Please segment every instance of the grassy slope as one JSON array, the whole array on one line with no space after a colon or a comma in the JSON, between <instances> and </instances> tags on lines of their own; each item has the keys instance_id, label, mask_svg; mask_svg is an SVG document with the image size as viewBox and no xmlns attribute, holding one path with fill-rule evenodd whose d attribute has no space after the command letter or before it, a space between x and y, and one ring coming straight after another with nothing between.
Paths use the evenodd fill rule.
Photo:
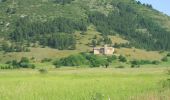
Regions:
<instances>
[{"instance_id":1,"label":"grassy slope","mask_svg":"<svg viewBox=\"0 0 170 100\"><path fill-rule=\"evenodd\" d=\"M97 33L94 26L89 26L88 28L88 32L87 30L86 35L81 35L80 32L77 32L75 33L77 38L77 49L75 50L59 50L48 48L41 48L39 47L35 48L31 48L31 52L27 52L11 53L3 54L1 51L0 56L0 61L4 63L5 62L9 60L17 59L18 60L22 58L22 57L26 57L30 58L34 57L36 62L40 62L42 59L47 58L58 58L65 57L70 55L75 54L82 52L87 52L92 51L93 48L88 46L88 45L86 44L91 43L92 38L96 35L97 35L97 39L98 38L102 37L98 34L102 34L98 32ZM160 60L164 55L165 54L160 54L159 52L155 51L149 51L149 52L145 50L138 49L132 48L133 49L123 48L119 48L121 49L116 49L116 54L119 55L121 55L120 54L125 56L128 57L129 60L138 59L156 60ZM123 39L119 36L109 36L111 39L113 43L125 43L129 41Z\"/></svg>"},{"instance_id":2,"label":"grassy slope","mask_svg":"<svg viewBox=\"0 0 170 100\"><path fill-rule=\"evenodd\" d=\"M161 68L155 69L151 68L143 69L138 69L63 69L53 70L44 75L35 70L12 70L0 71L0 96L1 100L12 100L10 99L17 100L95 100L96 97L100 100L108 100L109 97L112 100L125 100L123 99L130 100L161 100L162 97L164 100L168 100L170 98L168 94L170 93L168 89L160 91L160 80L164 80L168 77L165 73L166 68ZM154 97L156 99L150 99Z\"/></svg>"}]
</instances>

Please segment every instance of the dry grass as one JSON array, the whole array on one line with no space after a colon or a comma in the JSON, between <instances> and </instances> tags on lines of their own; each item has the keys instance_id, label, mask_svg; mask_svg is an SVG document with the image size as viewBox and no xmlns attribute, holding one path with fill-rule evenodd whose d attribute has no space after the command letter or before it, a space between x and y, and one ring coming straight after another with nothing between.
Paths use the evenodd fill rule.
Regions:
<instances>
[{"instance_id":1,"label":"dry grass","mask_svg":"<svg viewBox=\"0 0 170 100\"><path fill-rule=\"evenodd\" d=\"M31 59L32 57L36 58L34 59L39 62L40 61L45 58L56 58L65 57L72 54L75 54L80 53L78 51L74 50L63 50L61 51L56 49L48 48L31 48L31 52L16 52L4 54L0 54L1 62L4 62L10 60L16 59L18 60L22 58L23 57L27 57Z\"/></svg>"},{"instance_id":2,"label":"dry grass","mask_svg":"<svg viewBox=\"0 0 170 100\"><path fill-rule=\"evenodd\" d=\"M128 43L128 41L124 39L117 35L118 36L109 36L109 37L112 41L113 45L115 43L121 44L119 43Z\"/></svg>"},{"instance_id":3,"label":"dry grass","mask_svg":"<svg viewBox=\"0 0 170 100\"><path fill-rule=\"evenodd\" d=\"M160 60L163 56L163 55L156 51L149 51L133 48L134 49L124 48L119 48L121 49L116 49L116 53L119 54L125 55L126 56L131 59L136 59L151 60Z\"/></svg>"}]
</instances>

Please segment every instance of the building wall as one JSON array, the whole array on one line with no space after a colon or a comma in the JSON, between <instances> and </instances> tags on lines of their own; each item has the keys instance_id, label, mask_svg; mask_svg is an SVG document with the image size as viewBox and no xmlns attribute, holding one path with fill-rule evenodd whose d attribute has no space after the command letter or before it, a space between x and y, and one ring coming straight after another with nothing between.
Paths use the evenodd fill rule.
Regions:
<instances>
[{"instance_id":1,"label":"building wall","mask_svg":"<svg viewBox=\"0 0 170 100\"><path fill-rule=\"evenodd\" d=\"M114 48L107 48L106 51L106 53L104 54L108 55L112 55L114 52Z\"/></svg>"},{"instance_id":2,"label":"building wall","mask_svg":"<svg viewBox=\"0 0 170 100\"><path fill-rule=\"evenodd\" d=\"M96 49L93 50L94 54L100 54L100 50Z\"/></svg>"},{"instance_id":3,"label":"building wall","mask_svg":"<svg viewBox=\"0 0 170 100\"><path fill-rule=\"evenodd\" d=\"M93 52L95 53L93 54L98 54L111 55L114 53L114 48L110 47L106 47L102 48L94 48Z\"/></svg>"}]
</instances>

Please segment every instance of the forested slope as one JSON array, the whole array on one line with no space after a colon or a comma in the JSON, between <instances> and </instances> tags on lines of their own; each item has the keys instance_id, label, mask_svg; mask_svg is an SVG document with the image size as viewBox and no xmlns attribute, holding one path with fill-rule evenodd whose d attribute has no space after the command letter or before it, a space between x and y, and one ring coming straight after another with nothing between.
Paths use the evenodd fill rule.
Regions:
<instances>
[{"instance_id":1,"label":"forested slope","mask_svg":"<svg viewBox=\"0 0 170 100\"><path fill-rule=\"evenodd\" d=\"M82 34L86 32L89 25L94 25L96 29L104 39L111 35L113 36L118 34L123 38L129 41L129 47L133 47L150 50L170 50L170 44L168 40L170 37L170 19L168 16L161 13L152 8L152 6L147 4L142 4L134 0L79 0L29 0L25 1L21 0L0 0L0 31L1 37L4 37L5 41L9 41L14 44L6 44L1 43L4 50L9 49L12 51L16 51L17 46L12 46L16 43L19 43L24 46L26 45L29 47L32 43L36 43L40 45L58 49L62 50L67 49L71 50L76 49L77 40L75 33L77 31L81 32ZM96 40L92 40L92 45L94 46L99 45L102 40L98 41ZM110 43L110 39L106 39L109 41L103 41L108 44L114 45L114 43ZM21 49L17 51L22 51Z\"/></svg>"}]
</instances>

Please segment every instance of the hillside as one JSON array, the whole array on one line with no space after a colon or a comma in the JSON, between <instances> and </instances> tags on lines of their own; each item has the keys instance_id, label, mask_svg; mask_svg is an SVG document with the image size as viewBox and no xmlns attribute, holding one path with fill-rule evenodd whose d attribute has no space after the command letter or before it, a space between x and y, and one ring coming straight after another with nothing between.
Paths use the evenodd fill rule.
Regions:
<instances>
[{"instance_id":1,"label":"hillside","mask_svg":"<svg viewBox=\"0 0 170 100\"><path fill-rule=\"evenodd\" d=\"M68 56L72 54L77 54L81 52L87 52L91 51L93 45L100 46L104 44L117 45L121 46L121 48L117 48L117 53L127 56L128 54L129 59L145 59L144 55L148 55L147 59L159 60L165 55L158 52L163 50L168 51L170 50L170 45L169 41L170 35L170 17L159 12L153 9L151 5L144 5L140 3L133 0L68 0L29 0L25 1L21 0L0 0L0 33L1 37L0 41L1 45L1 49L0 58L1 62L5 62L9 60L16 59L20 59L22 56L31 58L34 57L39 61L45 58L59 58ZM135 49L137 53L134 53L134 49ZM4 54L4 51L9 52ZM129 46L122 46L122 44ZM96 42L94 45L94 40Z\"/></svg>"}]
</instances>

